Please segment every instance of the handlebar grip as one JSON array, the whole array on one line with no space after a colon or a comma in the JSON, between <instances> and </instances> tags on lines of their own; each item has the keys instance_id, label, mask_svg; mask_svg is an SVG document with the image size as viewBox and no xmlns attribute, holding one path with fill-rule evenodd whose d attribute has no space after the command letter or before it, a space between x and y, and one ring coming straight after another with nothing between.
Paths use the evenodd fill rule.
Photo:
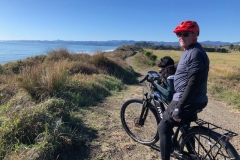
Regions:
<instances>
[{"instance_id":1,"label":"handlebar grip","mask_svg":"<svg viewBox=\"0 0 240 160\"><path fill-rule=\"evenodd\" d=\"M143 79L138 82L139 83L143 83L146 79L147 81L148 76L147 74Z\"/></svg>"}]
</instances>

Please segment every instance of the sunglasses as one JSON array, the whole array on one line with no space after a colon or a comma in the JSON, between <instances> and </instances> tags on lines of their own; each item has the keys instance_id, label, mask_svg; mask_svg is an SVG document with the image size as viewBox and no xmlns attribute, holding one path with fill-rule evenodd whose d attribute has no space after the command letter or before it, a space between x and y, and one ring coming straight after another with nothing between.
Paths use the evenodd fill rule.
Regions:
<instances>
[{"instance_id":1,"label":"sunglasses","mask_svg":"<svg viewBox=\"0 0 240 160\"><path fill-rule=\"evenodd\" d=\"M185 37L188 37L190 33L191 32L187 32L183 33L178 33L176 34L178 38L183 37L181 36Z\"/></svg>"}]
</instances>

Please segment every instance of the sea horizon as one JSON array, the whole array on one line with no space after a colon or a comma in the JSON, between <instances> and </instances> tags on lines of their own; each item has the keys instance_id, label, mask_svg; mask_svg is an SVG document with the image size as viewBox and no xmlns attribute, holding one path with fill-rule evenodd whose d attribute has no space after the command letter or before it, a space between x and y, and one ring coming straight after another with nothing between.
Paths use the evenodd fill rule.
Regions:
<instances>
[{"instance_id":1,"label":"sea horizon","mask_svg":"<svg viewBox=\"0 0 240 160\"><path fill-rule=\"evenodd\" d=\"M78 53L82 53L93 54L100 51L105 52L112 51L121 45L96 44L82 44L64 41L32 41L12 40L1 40L0 43L0 64L3 65L9 62L14 62L19 60L23 60L27 58L32 57L39 55L46 55L49 51L58 49L62 48L66 48L69 52Z\"/></svg>"}]
</instances>

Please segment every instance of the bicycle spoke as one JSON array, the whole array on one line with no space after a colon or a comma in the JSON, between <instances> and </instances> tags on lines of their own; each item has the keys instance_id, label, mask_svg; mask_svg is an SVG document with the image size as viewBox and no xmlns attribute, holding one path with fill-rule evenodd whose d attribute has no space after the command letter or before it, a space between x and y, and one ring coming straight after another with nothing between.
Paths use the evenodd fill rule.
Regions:
<instances>
[{"instance_id":1,"label":"bicycle spoke","mask_svg":"<svg viewBox=\"0 0 240 160\"><path fill-rule=\"evenodd\" d=\"M186 137L182 141L180 147L180 153L184 153L190 157L190 159L203 160L226 160L233 159L238 156L234 149L230 143L226 142L221 139L221 135L217 133L207 129L197 128L195 128L188 132Z\"/></svg>"},{"instance_id":2,"label":"bicycle spoke","mask_svg":"<svg viewBox=\"0 0 240 160\"><path fill-rule=\"evenodd\" d=\"M186 142L186 144L189 143L187 144L191 146L191 151L194 152L194 155L191 156L194 157L196 159L202 159L207 157L208 155L210 159L212 159L211 155L208 154L208 150L204 147L204 145L202 141L202 137L204 136L199 135L195 136L197 135L192 135L191 137L187 137ZM194 143L196 144L191 144Z\"/></svg>"}]
</instances>

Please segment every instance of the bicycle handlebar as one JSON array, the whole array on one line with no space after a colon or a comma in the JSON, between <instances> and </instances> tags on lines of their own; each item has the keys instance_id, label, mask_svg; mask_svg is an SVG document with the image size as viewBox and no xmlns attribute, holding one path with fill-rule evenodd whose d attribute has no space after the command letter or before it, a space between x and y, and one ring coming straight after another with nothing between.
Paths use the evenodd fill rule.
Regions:
<instances>
[{"instance_id":1,"label":"bicycle handlebar","mask_svg":"<svg viewBox=\"0 0 240 160\"><path fill-rule=\"evenodd\" d=\"M148 79L149 75L147 74L143 79L138 82L141 83L142 83Z\"/></svg>"},{"instance_id":2,"label":"bicycle handlebar","mask_svg":"<svg viewBox=\"0 0 240 160\"><path fill-rule=\"evenodd\" d=\"M147 80L148 82L152 83L156 80L160 78L160 77L159 73L158 73L154 71L149 71L143 79L138 82L141 83L142 83Z\"/></svg>"}]
</instances>

